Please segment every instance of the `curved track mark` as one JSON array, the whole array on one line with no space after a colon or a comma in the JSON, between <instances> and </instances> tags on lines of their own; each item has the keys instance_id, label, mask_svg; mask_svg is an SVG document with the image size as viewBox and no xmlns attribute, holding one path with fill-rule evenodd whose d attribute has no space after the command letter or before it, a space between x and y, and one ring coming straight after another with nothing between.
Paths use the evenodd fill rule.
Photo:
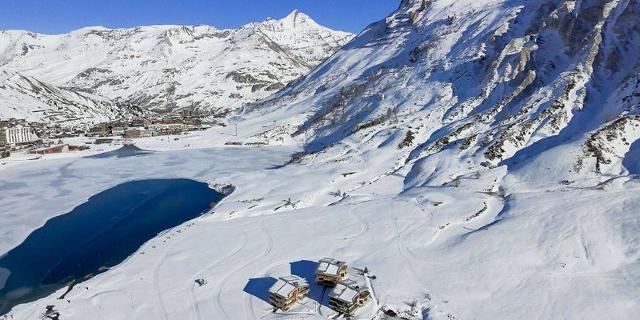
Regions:
<instances>
[{"instance_id":1,"label":"curved track mark","mask_svg":"<svg viewBox=\"0 0 640 320\"><path fill-rule=\"evenodd\" d=\"M216 298L216 309L220 311L224 318L228 319L232 319L229 314L225 309L222 300L222 292L224 287L229 279L235 274L239 271L247 267L257 261L269 255L273 248L273 241L272 237L265 226L264 221L260 223L260 228L266 239L266 247L261 255L257 255L252 259L223 276L221 281L217 289Z\"/></svg>"}]
</instances>

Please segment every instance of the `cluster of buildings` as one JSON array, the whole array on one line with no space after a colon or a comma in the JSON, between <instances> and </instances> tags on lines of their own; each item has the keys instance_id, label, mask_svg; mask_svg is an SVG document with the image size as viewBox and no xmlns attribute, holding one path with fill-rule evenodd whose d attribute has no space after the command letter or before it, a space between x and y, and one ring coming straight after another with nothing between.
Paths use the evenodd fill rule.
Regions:
<instances>
[{"instance_id":1,"label":"cluster of buildings","mask_svg":"<svg viewBox=\"0 0 640 320\"><path fill-rule=\"evenodd\" d=\"M329 294L330 300L330 306L333 310L346 315L351 315L359 308L365 305L369 300L371 296L371 289L363 279L367 276L367 272L366 268L358 274L349 271L347 264L343 261L331 258L324 258L319 261L315 273L315 279L316 283L322 286L332 288ZM281 277L269 288L269 299L274 308L286 311L308 295L310 288L306 280L300 277L293 275Z\"/></svg>"},{"instance_id":2,"label":"cluster of buildings","mask_svg":"<svg viewBox=\"0 0 640 320\"><path fill-rule=\"evenodd\" d=\"M114 137L135 138L169 135L180 135L190 131L203 130L211 126L194 117L167 117L160 119L141 118L128 121L115 121L102 123L95 125L86 125L73 128L63 127L41 123L31 122L19 119L0 120L0 158L8 157L11 151L22 150L29 150L29 153L39 154L60 153L77 150L88 149L84 146L65 145L60 142L55 144L50 141L59 141L64 138L81 137L96 137L96 144L113 141Z\"/></svg>"},{"instance_id":3,"label":"cluster of buildings","mask_svg":"<svg viewBox=\"0 0 640 320\"><path fill-rule=\"evenodd\" d=\"M9 156L11 151L13 150L31 146L37 144L40 140L25 120L15 120L10 120L0 121L0 158L7 157Z\"/></svg>"},{"instance_id":4,"label":"cluster of buildings","mask_svg":"<svg viewBox=\"0 0 640 320\"><path fill-rule=\"evenodd\" d=\"M0 143L7 145L16 145L22 143L26 143L31 142L37 140L37 136L33 133L30 127L25 127L20 126L16 127L8 127L2 128L2 131L0 135Z\"/></svg>"},{"instance_id":5,"label":"cluster of buildings","mask_svg":"<svg viewBox=\"0 0 640 320\"><path fill-rule=\"evenodd\" d=\"M129 138L136 138L157 136L170 135L178 135L183 134L189 131L203 130L211 126L203 124L201 120L197 119L167 118L154 120L154 119L143 118L130 121L131 122L117 121L99 124L92 127L86 132L85 136L96 137L115 136Z\"/></svg>"},{"instance_id":6,"label":"cluster of buildings","mask_svg":"<svg viewBox=\"0 0 640 320\"><path fill-rule=\"evenodd\" d=\"M12 151L16 150L27 149L29 153L42 155L56 153L65 153L71 151L76 151L89 149L89 147L82 145L78 146L60 143L53 145L48 139L44 140L39 137L35 132L34 128L21 121L13 121L9 120L0 122L0 158L9 157Z\"/></svg>"}]
</instances>

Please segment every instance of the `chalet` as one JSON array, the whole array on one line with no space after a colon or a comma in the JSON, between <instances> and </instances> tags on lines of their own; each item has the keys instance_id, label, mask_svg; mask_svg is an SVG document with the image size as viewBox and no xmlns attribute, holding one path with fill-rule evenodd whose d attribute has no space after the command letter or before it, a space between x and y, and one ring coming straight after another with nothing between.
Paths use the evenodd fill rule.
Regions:
<instances>
[{"instance_id":1,"label":"chalet","mask_svg":"<svg viewBox=\"0 0 640 320\"><path fill-rule=\"evenodd\" d=\"M348 279L342 281L335 286L329 295L330 299L330 305L333 310L349 315L359 308L366 304L369 299L371 294L369 288L364 284L352 279Z\"/></svg>"},{"instance_id":2,"label":"chalet","mask_svg":"<svg viewBox=\"0 0 640 320\"><path fill-rule=\"evenodd\" d=\"M137 127L142 127L147 126L153 123L154 122L150 119L146 118L137 118L139 119L135 119L130 122L130 126Z\"/></svg>"},{"instance_id":3,"label":"chalet","mask_svg":"<svg viewBox=\"0 0 640 320\"><path fill-rule=\"evenodd\" d=\"M347 266L345 262L341 261L331 258L324 258L319 261L317 268L315 272L315 280L317 283L329 286L334 286L347 277Z\"/></svg>"},{"instance_id":4,"label":"chalet","mask_svg":"<svg viewBox=\"0 0 640 320\"><path fill-rule=\"evenodd\" d=\"M284 277L280 277L276 282L269 290L269 299L271 304L275 307L284 311L288 310L291 306L308 294L309 290L309 285L304 279L293 275Z\"/></svg>"}]
</instances>

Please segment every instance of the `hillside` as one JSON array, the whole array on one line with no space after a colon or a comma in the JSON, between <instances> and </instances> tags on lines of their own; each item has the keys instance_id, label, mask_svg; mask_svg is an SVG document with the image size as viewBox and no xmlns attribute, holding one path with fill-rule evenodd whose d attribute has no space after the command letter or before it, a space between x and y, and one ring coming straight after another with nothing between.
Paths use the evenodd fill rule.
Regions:
<instances>
[{"instance_id":1,"label":"hillside","mask_svg":"<svg viewBox=\"0 0 640 320\"><path fill-rule=\"evenodd\" d=\"M46 35L23 31L0 31L0 68L23 73L54 85L97 94L127 105L131 104L146 110L165 112L187 109L215 115L223 115L245 103L253 102L274 93L291 81L305 74L351 39L352 35L323 27L301 12L295 11L281 20L269 19L261 23L252 23L236 29L219 29L209 26L147 26L125 29L109 29L101 27L90 27L59 35Z\"/></svg>"},{"instance_id":2,"label":"hillside","mask_svg":"<svg viewBox=\"0 0 640 320\"><path fill-rule=\"evenodd\" d=\"M351 139L364 142L383 135L389 136L398 147L399 166L413 167L406 186L448 182L452 167L464 174L471 174L501 165L516 169L543 156L556 159L547 166L554 167L554 178L590 184L582 178L600 173L618 175L628 173L625 162L632 143L639 138L640 70L640 20L635 18L640 11L638 1L477 1L471 4L453 1L404 1L400 8L384 21L372 24L353 41L305 78L278 94L269 102L246 107L246 118L258 121L266 114L272 119L293 124L286 133L306 138L306 149L311 152L322 150L325 146Z\"/></svg>"},{"instance_id":3,"label":"hillside","mask_svg":"<svg viewBox=\"0 0 640 320\"><path fill-rule=\"evenodd\" d=\"M131 117L141 111L119 105L106 98L83 92L59 88L29 76L9 71L0 71L0 119L7 119L11 118L24 119L28 121L43 121L50 124L56 124L64 126L77 125L88 125L111 120Z\"/></svg>"}]
</instances>

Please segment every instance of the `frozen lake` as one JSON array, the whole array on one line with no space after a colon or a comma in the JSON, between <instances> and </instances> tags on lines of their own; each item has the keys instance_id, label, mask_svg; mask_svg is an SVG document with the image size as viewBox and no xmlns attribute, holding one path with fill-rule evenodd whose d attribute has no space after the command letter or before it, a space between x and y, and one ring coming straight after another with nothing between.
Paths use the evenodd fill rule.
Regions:
<instances>
[{"instance_id":1,"label":"frozen lake","mask_svg":"<svg viewBox=\"0 0 640 320\"><path fill-rule=\"evenodd\" d=\"M155 179L126 182L92 196L84 203L78 206L68 213L51 218L41 227L31 233L24 242L0 258L0 314L4 314L14 305L34 300L52 293L74 280L81 280L106 270L120 263L136 251L141 245L161 232L195 218L210 209L211 205L221 199L222 195L210 188L207 184L187 179Z\"/></svg>"}]
</instances>

